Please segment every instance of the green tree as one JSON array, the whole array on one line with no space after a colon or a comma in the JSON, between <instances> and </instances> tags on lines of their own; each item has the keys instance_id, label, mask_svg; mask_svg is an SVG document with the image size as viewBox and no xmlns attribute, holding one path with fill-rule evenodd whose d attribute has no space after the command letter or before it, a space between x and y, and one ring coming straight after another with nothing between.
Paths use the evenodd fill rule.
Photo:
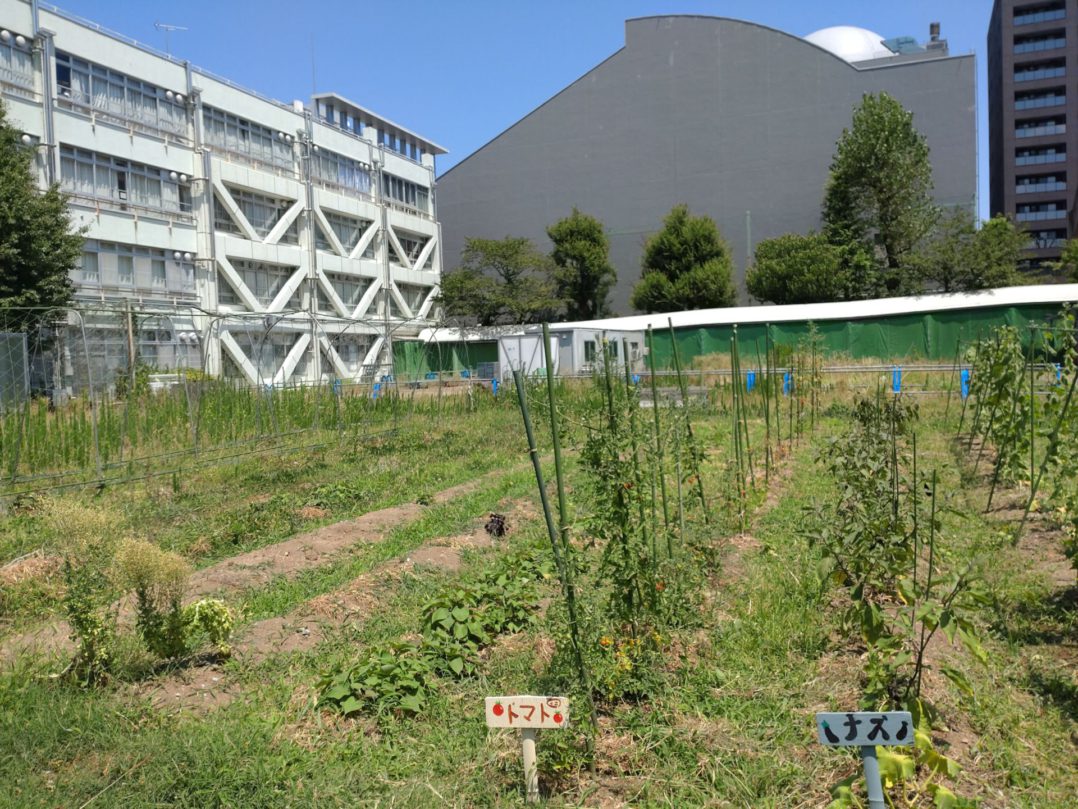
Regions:
<instances>
[{"instance_id":1,"label":"green tree","mask_svg":"<svg viewBox=\"0 0 1078 809\"><path fill-rule=\"evenodd\" d=\"M691 216L687 205L676 205L664 219L663 228L649 239L645 245L641 279L634 288L630 302L634 308L647 313L731 306L736 303L736 292L732 279L732 264L729 249L713 220L706 216Z\"/></svg>"},{"instance_id":2,"label":"green tree","mask_svg":"<svg viewBox=\"0 0 1078 809\"><path fill-rule=\"evenodd\" d=\"M1062 251L1058 262L1053 263L1053 268L1058 271L1064 274L1067 279L1073 282L1078 282L1078 238L1072 238L1066 242Z\"/></svg>"},{"instance_id":3,"label":"green tree","mask_svg":"<svg viewBox=\"0 0 1078 809\"><path fill-rule=\"evenodd\" d=\"M66 198L55 184L44 192L38 190L33 165L34 151L21 144L21 133L7 121L4 107L0 103L0 309L12 309L4 315L4 327L22 329L30 327L50 308L67 306L73 297L73 286L68 273L79 263L83 242L82 234L74 229L67 207Z\"/></svg>"},{"instance_id":4,"label":"green tree","mask_svg":"<svg viewBox=\"0 0 1078 809\"><path fill-rule=\"evenodd\" d=\"M967 209L957 209L950 215L942 219L935 235L921 252L911 260L910 265L918 268L928 287L947 293L994 288L1019 284L1022 280L1017 268L1023 250L1028 244L1028 235L1005 216L997 216L978 226L972 214Z\"/></svg>"},{"instance_id":5,"label":"green tree","mask_svg":"<svg viewBox=\"0 0 1078 809\"><path fill-rule=\"evenodd\" d=\"M749 293L758 300L776 304L791 304L833 301L846 298L848 285L846 251L843 246L832 244L824 234L811 233L807 236L788 234L760 242L755 249L754 263L746 276L746 285Z\"/></svg>"},{"instance_id":6,"label":"green tree","mask_svg":"<svg viewBox=\"0 0 1078 809\"><path fill-rule=\"evenodd\" d=\"M883 294L903 294L917 290L917 276L905 261L932 231L939 217L939 210L931 198L932 174L927 141L913 126L913 115L886 93L866 94L854 111L851 127L842 131L832 163L823 206L823 218L828 239L837 244L860 243L876 259Z\"/></svg>"},{"instance_id":7,"label":"green tree","mask_svg":"<svg viewBox=\"0 0 1078 809\"><path fill-rule=\"evenodd\" d=\"M548 227L547 234L553 244L551 258L555 265L554 277L557 297L565 302L567 319L584 320L605 317L611 314L608 295L616 280L616 273L609 261L609 241L599 220L574 208L571 215Z\"/></svg>"},{"instance_id":8,"label":"green tree","mask_svg":"<svg viewBox=\"0 0 1078 809\"><path fill-rule=\"evenodd\" d=\"M501 240L474 238L467 239L459 267L442 278L439 298L445 317L482 326L539 322L556 318L561 310L560 301L556 298L551 260L527 238L507 237Z\"/></svg>"}]
</instances>

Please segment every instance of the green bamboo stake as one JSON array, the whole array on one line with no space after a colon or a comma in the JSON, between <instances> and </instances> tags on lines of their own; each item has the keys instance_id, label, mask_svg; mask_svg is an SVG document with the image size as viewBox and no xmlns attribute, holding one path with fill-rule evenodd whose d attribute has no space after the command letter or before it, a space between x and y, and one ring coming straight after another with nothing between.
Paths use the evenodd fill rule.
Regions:
<instances>
[{"instance_id":1,"label":"green bamboo stake","mask_svg":"<svg viewBox=\"0 0 1078 809\"><path fill-rule=\"evenodd\" d=\"M1072 374L1072 379L1058 418L1049 437L1045 455L1041 462L1036 478L1032 483L1029 499L1027 503L1021 520L1014 535L1013 541L1016 545L1023 530L1048 464L1055 453L1059 438L1060 431L1067 415L1078 378L1078 368Z\"/></svg>"},{"instance_id":2,"label":"green bamboo stake","mask_svg":"<svg viewBox=\"0 0 1078 809\"><path fill-rule=\"evenodd\" d=\"M771 464L770 412L768 374L761 360L758 337L755 342L757 362L760 368L760 372L763 376L762 382L765 422L765 487L769 487ZM765 354L766 352L766 342L765 344Z\"/></svg>"},{"instance_id":3,"label":"green bamboo stake","mask_svg":"<svg viewBox=\"0 0 1078 809\"><path fill-rule=\"evenodd\" d=\"M755 477L752 450L751 446L746 414L744 379L740 361L740 355L737 340L737 328L735 324L733 328L736 369L736 389L739 402L739 408L743 431L745 448L749 471L750 485L755 492Z\"/></svg>"},{"instance_id":4,"label":"green bamboo stake","mask_svg":"<svg viewBox=\"0 0 1078 809\"><path fill-rule=\"evenodd\" d=\"M670 520L665 472L665 462L659 410L659 401L657 390L655 367L655 344L652 328L649 324L647 335L649 350L650 382L652 394L655 445L663 509L664 528L667 533L668 551L672 557L672 546L670 546Z\"/></svg>"},{"instance_id":5,"label":"green bamboo stake","mask_svg":"<svg viewBox=\"0 0 1078 809\"><path fill-rule=\"evenodd\" d=\"M687 387L684 381L677 343L672 322L672 318L668 318L669 331L673 350L673 355L678 382L682 394L683 412L685 423L686 437L688 441L693 470L696 480L696 487L702 510L702 516L704 524L709 524L709 518L706 500L703 487L698 455L694 434L689 413L689 405Z\"/></svg>"},{"instance_id":6,"label":"green bamboo stake","mask_svg":"<svg viewBox=\"0 0 1078 809\"><path fill-rule=\"evenodd\" d=\"M632 456L633 478L634 487L637 493L638 514L645 547L650 545L651 557L651 567L654 572L657 558L656 545L656 536L652 534L649 541L644 503L639 494L642 490L643 481L639 461L639 450L637 438L637 412L639 405L633 388L629 364L628 341L624 337L622 341L623 355L625 360L623 364L626 393L626 399L629 412L630 443Z\"/></svg>"},{"instance_id":7,"label":"green bamboo stake","mask_svg":"<svg viewBox=\"0 0 1078 809\"><path fill-rule=\"evenodd\" d=\"M568 519L564 496L563 478L560 461L560 444L558 439L554 400L550 401L551 418L555 451L555 465L558 484L559 507L562 523L561 540L555 527L531 420L528 409L525 387L520 369L513 369L513 376L526 433L529 450L546 525L567 605L571 643L581 685L584 691L587 710L587 718L594 734L597 730L590 675L583 657L579 636L579 624L572 568L562 548L568 548ZM548 395L552 394L552 376L548 373ZM587 741L589 753L593 750L590 737ZM550 361L549 354L547 358L549 368Z\"/></svg>"}]
</instances>

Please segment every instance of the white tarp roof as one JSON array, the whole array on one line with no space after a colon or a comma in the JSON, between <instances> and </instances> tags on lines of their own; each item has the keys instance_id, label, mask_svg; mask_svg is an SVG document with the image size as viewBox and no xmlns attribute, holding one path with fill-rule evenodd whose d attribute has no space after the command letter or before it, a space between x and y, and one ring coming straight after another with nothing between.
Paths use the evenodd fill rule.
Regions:
<instances>
[{"instance_id":1,"label":"white tarp roof","mask_svg":"<svg viewBox=\"0 0 1078 809\"><path fill-rule=\"evenodd\" d=\"M1059 304L1078 301L1078 284L1038 284L964 293L936 294L843 302L718 308L551 324L552 332L577 329L631 331L667 328L671 320L674 328L700 327L718 325L836 320L853 320L898 315L1018 305ZM537 326L507 326L488 329L423 329L418 338L424 342L452 342L472 340L492 340L503 335L519 334L541 328Z\"/></svg>"}]
</instances>

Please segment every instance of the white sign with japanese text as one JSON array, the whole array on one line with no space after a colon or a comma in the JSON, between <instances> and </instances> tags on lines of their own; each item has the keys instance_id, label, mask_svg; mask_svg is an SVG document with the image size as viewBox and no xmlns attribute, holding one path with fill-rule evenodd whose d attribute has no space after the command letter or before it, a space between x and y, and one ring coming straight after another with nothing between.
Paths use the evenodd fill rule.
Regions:
<instances>
[{"instance_id":1,"label":"white sign with japanese text","mask_svg":"<svg viewBox=\"0 0 1078 809\"><path fill-rule=\"evenodd\" d=\"M569 719L568 706L568 699L564 697L532 696L498 696L485 698L485 707L486 723L488 727L532 729L560 729L566 727Z\"/></svg>"},{"instance_id":2,"label":"white sign with japanese text","mask_svg":"<svg viewBox=\"0 0 1078 809\"><path fill-rule=\"evenodd\" d=\"M905 746L912 745L914 741L914 732L911 713L902 711L887 712L816 713L816 723L820 743L826 746Z\"/></svg>"}]
</instances>

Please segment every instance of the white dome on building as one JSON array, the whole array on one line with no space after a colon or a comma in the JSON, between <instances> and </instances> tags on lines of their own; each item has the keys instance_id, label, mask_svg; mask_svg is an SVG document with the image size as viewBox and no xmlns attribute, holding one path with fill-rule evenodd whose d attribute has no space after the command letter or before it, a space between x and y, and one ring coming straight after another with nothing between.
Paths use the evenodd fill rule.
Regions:
<instances>
[{"instance_id":1,"label":"white dome on building","mask_svg":"<svg viewBox=\"0 0 1078 809\"><path fill-rule=\"evenodd\" d=\"M870 30L853 26L833 26L816 31L806 36L805 40L818 46L849 62L857 62L893 56L893 52L882 44L883 37Z\"/></svg>"}]
</instances>

